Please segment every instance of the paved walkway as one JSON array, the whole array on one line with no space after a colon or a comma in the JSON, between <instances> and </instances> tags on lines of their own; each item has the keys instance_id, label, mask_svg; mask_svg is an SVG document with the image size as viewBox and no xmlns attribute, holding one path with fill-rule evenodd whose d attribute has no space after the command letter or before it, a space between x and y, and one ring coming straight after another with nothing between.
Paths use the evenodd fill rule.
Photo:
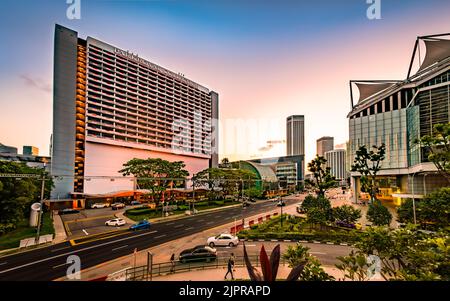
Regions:
<instances>
[{"instance_id":1,"label":"paved walkway","mask_svg":"<svg viewBox=\"0 0 450 301\"><path fill-rule=\"evenodd\" d=\"M60 243L66 240L67 239L67 235L62 221L61 216L57 214L54 211L53 218L53 224L55 231L55 235L52 243L55 244Z\"/></svg>"},{"instance_id":2,"label":"paved walkway","mask_svg":"<svg viewBox=\"0 0 450 301\"><path fill-rule=\"evenodd\" d=\"M193 271L182 273L169 274L163 276L153 277L152 281L223 281L227 270L226 268L220 268L218 269L210 269ZM234 274L234 279L240 279L245 280L249 279L248 273L246 267L236 267ZM334 267L323 266L323 269L330 275L334 277L338 280L343 278L343 274L341 271ZM289 274L292 269L287 266L280 265L278 270L277 279L285 279ZM260 267L257 267L258 271L262 274ZM228 275L228 279L232 279L230 275Z\"/></svg>"}]
</instances>

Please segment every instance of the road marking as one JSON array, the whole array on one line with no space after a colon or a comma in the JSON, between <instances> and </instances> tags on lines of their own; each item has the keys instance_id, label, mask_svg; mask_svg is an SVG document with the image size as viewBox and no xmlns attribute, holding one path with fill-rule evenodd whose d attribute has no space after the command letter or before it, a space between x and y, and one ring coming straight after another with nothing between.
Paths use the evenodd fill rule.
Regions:
<instances>
[{"instance_id":1,"label":"road marking","mask_svg":"<svg viewBox=\"0 0 450 301\"><path fill-rule=\"evenodd\" d=\"M51 267L54 269L55 269L62 266L68 265L68 263L65 263Z\"/></svg>"},{"instance_id":2,"label":"road marking","mask_svg":"<svg viewBox=\"0 0 450 301\"><path fill-rule=\"evenodd\" d=\"M4 262L0 263L0 265L8 264L6 263L8 262Z\"/></svg>"},{"instance_id":3,"label":"road marking","mask_svg":"<svg viewBox=\"0 0 450 301\"><path fill-rule=\"evenodd\" d=\"M113 251L123 248L127 247L129 245L125 245L120 247L114 248L111 250Z\"/></svg>"},{"instance_id":4,"label":"road marking","mask_svg":"<svg viewBox=\"0 0 450 301\"><path fill-rule=\"evenodd\" d=\"M203 222L205 220L202 219L200 220L197 221L199 222Z\"/></svg>"},{"instance_id":5,"label":"road marking","mask_svg":"<svg viewBox=\"0 0 450 301\"><path fill-rule=\"evenodd\" d=\"M184 230L191 230L195 228L193 227L189 227Z\"/></svg>"},{"instance_id":6,"label":"road marking","mask_svg":"<svg viewBox=\"0 0 450 301\"><path fill-rule=\"evenodd\" d=\"M134 238L147 235L153 234L157 232L158 231L150 231L152 232L148 232L123 238L113 241L111 241L96 245L87 247L82 249L76 250L71 251L66 253L57 255L27 263L16 267L1 271L0 270L0 274L6 273L14 270L33 265L39 263L51 260L57 258L66 256L77 252L81 252L92 249L107 245Z\"/></svg>"},{"instance_id":7,"label":"road marking","mask_svg":"<svg viewBox=\"0 0 450 301\"><path fill-rule=\"evenodd\" d=\"M158 239L159 238L167 236L166 235L165 233L164 235L161 235L154 237L154 239Z\"/></svg>"},{"instance_id":8,"label":"road marking","mask_svg":"<svg viewBox=\"0 0 450 301\"><path fill-rule=\"evenodd\" d=\"M184 226L184 224L180 224L175 226L173 227L176 228Z\"/></svg>"},{"instance_id":9,"label":"road marking","mask_svg":"<svg viewBox=\"0 0 450 301\"><path fill-rule=\"evenodd\" d=\"M81 230L86 234L84 235L89 235L89 233L84 229Z\"/></svg>"},{"instance_id":10,"label":"road marking","mask_svg":"<svg viewBox=\"0 0 450 301\"><path fill-rule=\"evenodd\" d=\"M208 222L205 224L212 224L214 222L212 221Z\"/></svg>"},{"instance_id":11,"label":"road marking","mask_svg":"<svg viewBox=\"0 0 450 301\"><path fill-rule=\"evenodd\" d=\"M311 254L315 254L326 255L326 253L320 252L308 252Z\"/></svg>"},{"instance_id":12,"label":"road marking","mask_svg":"<svg viewBox=\"0 0 450 301\"><path fill-rule=\"evenodd\" d=\"M60 248L52 250L50 251L53 252L54 252L66 249L70 248L72 246L68 246L66 247Z\"/></svg>"},{"instance_id":13,"label":"road marking","mask_svg":"<svg viewBox=\"0 0 450 301\"><path fill-rule=\"evenodd\" d=\"M165 225L171 225L176 223L173 222L168 222L170 223L165 223Z\"/></svg>"}]
</instances>

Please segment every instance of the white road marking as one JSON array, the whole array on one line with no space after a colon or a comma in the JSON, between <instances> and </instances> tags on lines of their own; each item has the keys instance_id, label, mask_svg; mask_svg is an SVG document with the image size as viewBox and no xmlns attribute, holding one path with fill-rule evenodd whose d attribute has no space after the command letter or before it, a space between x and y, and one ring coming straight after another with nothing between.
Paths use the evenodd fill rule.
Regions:
<instances>
[{"instance_id":1,"label":"white road marking","mask_svg":"<svg viewBox=\"0 0 450 301\"><path fill-rule=\"evenodd\" d=\"M152 232L148 232L140 234L122 238L114 241L110 241L100 244L91 246L81 249L72 251L65 253L42 259L32 262L11 268L6 270L0 271L0 274L6 273L14 270L33 265L39 263L51 260L57 258L65 256L78 252L82 252L88 250L97 248L103 246L108 245L122 241L142 236L153 234L157 232L158 231L150 231Z\"/></svg>"},{"instance_id":2,"label":"white road marking","mask_svg":"<svg viewBox=\"0 0 450 301\"><path fill-rule=\"evenodd\" d=\"M70 248L72 246L68 246L66 247L60 248L52 250L50 251L53 252L54 252L66 249Z\"/></svg>"},{"instance_id":3,"label":"white road marking","mask_svg":"<svg viewBox=\"0 0 450 301\"><path fill-rule=\"evenodd\" d=\"M67 265L69 263L65 263L51 267L54 269L58 268L59 267Z\"/></svg>"},{"instance_id":4,"label":"white road marking","mask_svg":"<svg viewBox=\"0 0 450 301\"><path fill-rule=\"evenodd\" d=\"M202 219L200 220L197 221L199 222L203 222L205 220Z\"/></svg>"},{"instance_id":5,"label":"white road marking","mask_svg":"<svg viewBox=\"0 0 450 301\"><path fill-rule=\"evenodd\" d=\"M191 230L195 228L193 227L189 227L184 230Z\"/></svg>"},{"instance_id":6,"label":"white road marking","mask_svg":"<svg viewBox=\"0 0 450 301\"><path fill-rule=\"evenodd\" d=\"M89 233L84 229L81 230L86 234L84 235L89 235Z\"/></svg>"},{"instance_id":7,"label":"white road marking","mask_svg":"<svg viewBox=\"0 0 450 301\"><path fill-rule=\"evenodd\" d=\"M125 245L120 247L114 248L111 250L113 251L123 248L127 247L129 245Z\"/></svg>"},{"instance_id":8,"label":"white road marking","mask_svg":"<svg viewBox=\"0 0 450 301\"><path fill-rule=\"evenodd\" d=\"M154 237L154 239L161 238L161 237L165 237L167 235L165 234L163 235L162 235Z\"/></svg>"},{"instance_id":9,"label":"white road marking","mask_svg":"<svg viewBox=\"0 0 450 301\"><path fill-rule=\"evenodd\" d=\"M8 264L6 263L8 262L4 262L0 263L0 265Z\"/></svg>"},{"instance_id":10,"label":"white road marking","mask_svg":"<svg viewBox=\"0 0 450 301\"><path fill-rule=\"evenodd\" d=\"M173 227L176 228L184 226L184 224L180 224L175 226Z\"/></svg>"},{"instance_id":11,"label":"white road marking","mask_svg":"<svg viewBox=\"0 0 450 301\"><path fill-rule=\"evenodd\" d=\"M205 224L212 224L214 222L212 221L208 222Z\"/></svg>"},{"instance_id":12,"label":"white road marking","mask_svg":"<svg viewBox=\"0 0 450 301\"><path fill-rule=\"evenodd\" d=\"M173 222L169 222L171 223L165 223L165 225L171 225L176 223Z\"/></svg>"},{"instance_id":13,"label":"white road marking","mask_svg":"<svg viewBox=\"0 0 450 301\"><path fill-rule=\"evenodd\" d=\"M308 252L311 254L315 254L326 255L326 253L320 252Z\"/></svg>"}]
</instances>

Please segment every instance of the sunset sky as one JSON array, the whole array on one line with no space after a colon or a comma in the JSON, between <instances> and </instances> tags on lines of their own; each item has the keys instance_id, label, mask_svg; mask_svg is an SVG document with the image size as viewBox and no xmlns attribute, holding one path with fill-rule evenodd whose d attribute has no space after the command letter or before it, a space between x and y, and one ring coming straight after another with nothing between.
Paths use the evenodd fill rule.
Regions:
<instances>
[{"instance_id":1,"label":"sunset sky","mask_svg":"<svg viewBox=\"0 0 450 301\"><path fill-rule=\"evenodd\" d=\"M219 93L221 129L221 158L240 159L285 155L285 120L288 115L305 115L306 161L311 160L316 151L316 139L325 136L335 136L335 144L343 144L348 138L348 122L346 117L350 109L348 81L352 79L405 79L416 36L450 32L450 0L382 0L382 20L369 20L366 16L366 0L265 1L251 0L238 1L226 0L205 1L81 0L81 20L69 20L66 16L66 0L40 1L0 0L0 33L2 38L0 52L0 143L18 147L20 153L23 145L39 146L41 154L48 155L52 123L52 98L53 38L55 22L78 32L80 37L91 36L123 49L131 51L146 59L187 77Z\"/></svg>"}]
</instances>

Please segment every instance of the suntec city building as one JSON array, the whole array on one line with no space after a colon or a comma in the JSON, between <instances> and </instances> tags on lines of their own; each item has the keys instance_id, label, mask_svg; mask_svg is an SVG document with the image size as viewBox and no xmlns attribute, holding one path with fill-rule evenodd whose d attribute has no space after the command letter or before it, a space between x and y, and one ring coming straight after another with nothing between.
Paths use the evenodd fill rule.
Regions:
<instances>
[{"instance_id":1,"label":"suntec city building","mask_svg":"<svg viewBox=\"0 0 450 301\"><path fill-rule=\"evenodd\" d=\"M191 176L201 170L218 165L218 94L195 82L146 60L134 54L93 38L80 39L77 32L56 24L54 42L54 90L53 111L52 166L51 170L55 185L51 197L55 200L72 199L76 207L84 206L83 199L88 195L109 194L117 192L131 191L137 188L134 180L123 176L118 172L128 160L135 158L159 158L171 161L184 161Z\"/></svg>"}]
</instances>

